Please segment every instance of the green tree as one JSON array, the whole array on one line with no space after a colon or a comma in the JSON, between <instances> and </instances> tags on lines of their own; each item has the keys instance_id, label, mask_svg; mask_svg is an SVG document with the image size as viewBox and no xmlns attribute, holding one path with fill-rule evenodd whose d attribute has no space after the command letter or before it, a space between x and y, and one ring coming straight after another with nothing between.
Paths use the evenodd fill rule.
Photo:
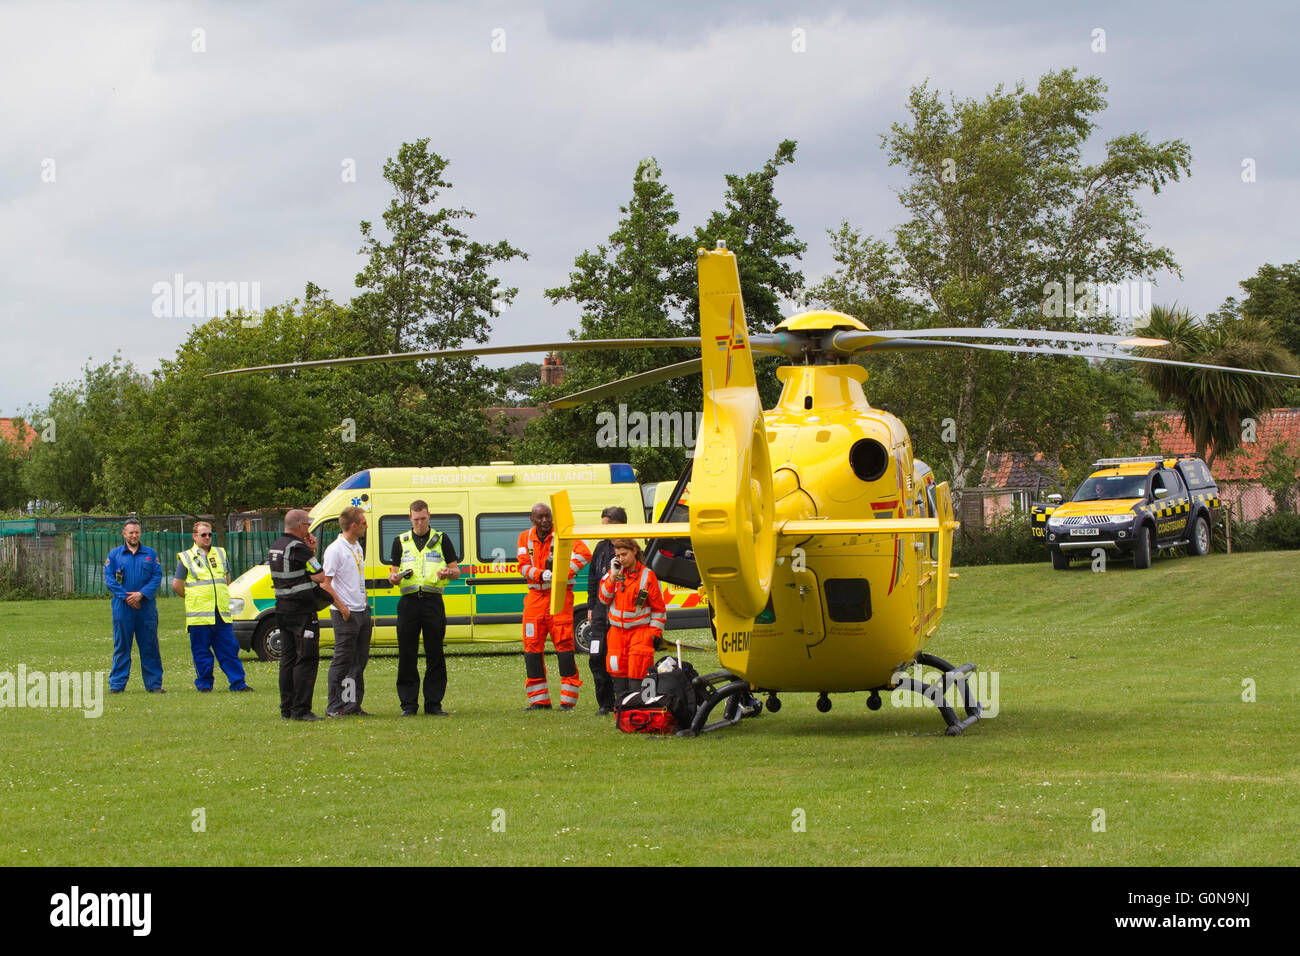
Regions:
<instances>
[{"instance_id":1,"label":"green tree","mask_svg":"<svg viewBox=\"0 0 1300 956\"><path fill-rule=\"evenodd\" d=\"M29 429L26 422L21 419L13 419L13 433L8 438L0 435L0 511L13 511L23 509L30 498L24 478L23 465L29 454L29 450L23 438Z\"/></svg>"},{"instance_id":2,"label":"green tree","mask_svg":"<svg viewBox=\"0 0 1300 956\"><path fill-rule=\"evenodd\" d=\"M498 264L526 255L505 241L487 244L472 240L457 224L474 217L468 209L437 206L439 192L452 186L443 176L448 161L430 150L427 138L402 145L396 157L385 162L384 176L396 193L382 217L390 238L382 242L368 220L360 223L367 264L355 279L362 292L351 303L354 351L363 353L454 348L488 341L491 319L516 296L517 289L504 287L491 270ZM350 466L467 464L485 459L495 437L483 409L501 400L501 376L469 358L343 368L331 405L343 417L351 418L367 444L351 448ZM359 457L362 446L369 458Z\"/></svg>"},{"instance_id":3,"label":"green tree","mask_svg":"<svg viewBox=\"0 0 1300 956\"><path fill-rule=\"evenodd\" d=\"M541 382L541 364L536 362L523 362L502 370L506 388L505 398L507 402L512 402L518 406L531 406L534 400L533 395Z\"/></svg>"},{"instance_id":4,"label":"green tree","mask_svg":"<svg viewBox=\"0 0 1300 956\"><path fill-rule=\"evenodd\" d=\"M776 179L781 167L793 163L797 143L785 139L761 169L744 175L727 174L723 208L712 212L705 224L695 229L695 245L711 249L717 240L725 241L728 249L736 253L747 322L751 331L769 331L783 320L782 299L794 299L802 289L804 276L788 261L800 259L808 246L797 239L793 226L781 215L780 204L775 194ZM694 265L692 261L689 279L692 291L693 315L698 316L698 287L694 285Z\"/></svg>"},{"instance_id":5,"label":"green tree","mask_svg":"<svg viewBox=\"0 0 1300 956\"><path fill-rule=\"evenodd\" d=\"M1285 379L1174 366L1142 365L1142 373L1163 401L1173 403L1183 414L1185 432L1195 443L1197 455L1211 465L1217 457L1229 455L1241 445L1244 419L1257 419L1275 407L1290 385ZM1189 311L1175 307L1154 306L1144 334L1168 340L1171 345L1147 351L1149 355L1182 361L1294 374L1298 370L1294 358L1278 343L1275 328L1265 320L1220 313L1207 322L1198 321Z\"/></svg>"},{"instance_id":6,"label":"green tree","mask_svg":"<svg viewBox=\"0 0 1300 956\"><path fill-rule=\"evenodd\" d=\"M726 175L727 188L722 209L713 212L705 224L695 230L695 245L708 248L722 239L736 255L747 324L751 331L770 331L783 320L782 300L795 300L802 296L804 277L788 260L800 260L808 246L797 238L793 227L781 214L774 188L780 167L793 163L796 147L796 141L784 139L761 169L744 175ZM785 361L772 357L755 357L755 370L760 396L765 408L774 406L782 387L774 372ZM692 314L698 322L698 289L691 271Z\"/></svg>"},{"instance_id":7,"label":"green tree","mask_svg":"<svg viewBox=\"0 0 1300 956\"><path fill-rule=\"evenodd\" d=\"M325 468L322 452L337 443L337 423L320 415L320 400L308 375L301 372L207 378L209 372L254 365L317 359L329 348L330 302L297 308L293 302L268 309L255 325L239 314L212 319L195 328L172 360L164 360L149 386L134 395L128 423L116 436L105 466L108 501L116 509L212 516L217 538L223 541L229 512L303 505L314 473Z\"/></svg>"},{"instance_id":8,"label":"green tree","mask_svg":"<svg viewBox=\"0 0 1300 956\"><path fill-rule=\"evenodd\" d=\"M1277 444L1270 448L1265 455L1262 469L1261 482L1274 498L1274 510L1279 513L1286 512L1295 512L1297 501L1297 493L1300 489L1300 455L1291 453L1285 445Z\"/></svg>"},{"instance_id":9,"label":"green tree","mask_svg":"<svg viewBox=\"0 0 1300 956\"><path fill-rule=\"evenodd\" d=\"M910 123L894 124L882 141L891 162L909 175L899 197L907 216L888 242L866 236L846 223L830 235L838 270L812 290L815 299L888 328L997 326L1114 332L1115 320L1098 307L1094 287L1178 268L1171 250L1148 243L1137 196L1146 190L1154 193L1189 172L1190 152L1182 140L1151 144L1142 133L1110 139L1099 163L1084 163L1081 152L1105 103L1102 81L1070 70L1043 75L1034 91L998 87L984 99L945 103L927 84L912 90L909 100ZM1126 392L1085 361L945 349L872 361L868 396L909 422L914 443L959 490L978 480L989 451L1038 448L1061 453L1063 461L1110 442L1101 396Z\"/></svg>"},{"instance_id":10,"label":"green tree","mask_svg":"<svg viewBox=\"0 0 1300 956\"><path fill-rule=\"evenodd\" d=\"M1247 296L1241 303L1241 313L1244 317L1271 321L1275 325L1280 343L1296 358L1300 360L1300 261L1279 266L1267 264L1260 267L1255 276L1240 283Z\"/></svg>"},{"instance_id":11,"label":"green tree","mask_svg":"<svg viewBox=\"0 0 1300 956\"><path fill-rule=\"evenodd\" d=\"M575 301L583 310L576 339L680 337L699 333L688 313L692 299L693 243L674 232L679 219L671 193L662 182L658 164L651 158L638 163L630 202L619 209L623 217L606 243L578 255L566 286L545 290L552 302ZM520 461L630 461L645 478L667 476L679 470L685 458L682 447L619 447L600 440L599 416L617 413L618 400L553 411L530 423L515 452ZM569 351L564 356L566 376L561 387L538 387L534 394L541 401L696 357L696 350L627 349L594 351ZM688 377L638 390L630 406L633 411L682 414L702 406L699 377Z\"/></svg>"},{"instance_id":12,"label":"green tree","mask_svg":"<svg viewBox=\"0 0 1300 956\"><path fill-rule=\"evenodd\" d=\"M806 249L782 215L774 186L780 167L793 162L796 143L786 139L761 169L744 175L727 175L723 205L688 237L675 234L679 216L654 159L643 160L635 171L632 201L619 209L623 216L607 243L578 255L568 286L546 291L552 301L576 301L584 309L578 339L628 337L698 337L699 329L694 249L723 241L737 256L749 329L766 331L781 320L780 299L797 296L804 277L788 263ZM661 447L601 447L618 412L619 399L549 414L531 424L518 452L523 460L629 460L646 481L676 477L690 452L681 439L685 431L691 436L704 397L698 374L640 388L627 403L629 411L653 416L644 439ZM566 394L698 357L698 349L683 350L629 350L569 353L565 383L561 388L538 390L541 398ZM779 387L773 374L762 374L776 366L774 359L757 362L764 402L773 403ZM629 441L638 439L634 422L628 430ZM670 429L653 427L656 420Z\"/></svg>"},{"instance_id":13,"label":"green tree","mask_svg":"<svg viewBox=\"0 0 1300 956\"><path fill-rule=\"evenodd\" d=\"M85 365L82 381L55 386L45 407L32 411L28 418L35 426L38 438L23 466L23 478L32 497L69 511L93 511L106 505L105 462L123 430L133 425L132 417L148 380L117 355L110 361L97 366Z\"/></svg>"},{"instance_id":14,"label":"green tree","mask_svg":"<svg viewBox=\"0 0 1300 956\"><path fill-rule=\"evenodd\" d=\"M1220 316L1244 317L1268 322L1274 326L1279 341L1296 359L1300 361L1300 262L1277 266L1269 264L1262 265L1254 276L1239 283L1247 296L1241 301L1229 296L1218 312L1206 317L1211 321ZM1300 386L1292 384L1282 402L1290 407L1300 402Z\"/></svg>"}]
</instances>

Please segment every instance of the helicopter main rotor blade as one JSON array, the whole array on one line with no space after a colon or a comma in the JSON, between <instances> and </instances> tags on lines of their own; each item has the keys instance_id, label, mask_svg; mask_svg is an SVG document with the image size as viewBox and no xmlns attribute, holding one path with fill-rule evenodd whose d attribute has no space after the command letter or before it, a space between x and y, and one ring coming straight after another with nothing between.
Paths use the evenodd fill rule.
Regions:
<instances>
[{"instance_id":1,"label":"helicopter main rotor blade","mask_svg":"<svg viewBox=\"0 0 1300 956\"><path fill-rule=\"evenodd\" d=\"M935 339L954 338L1023 339L1043 341L1061 341L1097 345L1116 345L1128 347L1156 347L1169 344L1167 340L1120 335L1096 334L1046 330L1028 330L1001 328L936 328L912 330L835 331L829 334L824 342L827 351L849 354L871 349L880 342L901 339Z\"/></svg>"},{"instance_id":2,"label":"helicopter main rotor blade","mask_svg":"<svg viewBox=\"0 0 1300 956\"><path fill-rule=\"evenodd\" d=\"M610 350L634 348L700 348L700 340L696 337L671 338L568 340L563 342L497 346L482 346L469 348L380 354L277 364L228 370L210 373L204 377L244 374L262 372L422 360L427 359L468 357L486 355L558 351Z\"/></svg>"},{"instance_id":3,"label":"helicopter main rotor blade","mask_svg":"<svg viewBox=\"0 0 1300 956\"><path fill-rule=\"evenodd\" d=\"M1025 354L1037 354L1108 359L1255 375L1300 379L1300 375L1262 370L1248 369L1134 355L1095 349L1054 348L1049 346L1015 346L914 339L897 339L875 345L865 350L869 352L950 348L996 351Z\"/></svg>"},{"instance_id":4,"label":"helicopter main rotor blade","mask_svg":"<svg viewBox=\"0 0 1300 956\"><path fill-rule=\"evenodd\" d=\"M702 359L696 358L679 363L632 375L616 381L574 393L555 400L542 403L545 407L555 409L565 409L596 401L638 388L692 374L698 374L702 368Z\"/></svg>"}]
</instances>

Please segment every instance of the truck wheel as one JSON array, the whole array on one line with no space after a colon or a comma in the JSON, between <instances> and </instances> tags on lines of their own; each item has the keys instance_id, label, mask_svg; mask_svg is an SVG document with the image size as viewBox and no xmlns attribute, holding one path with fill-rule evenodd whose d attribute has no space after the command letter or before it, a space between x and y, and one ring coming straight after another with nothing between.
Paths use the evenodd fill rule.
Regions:
<instances>
[{"instance_id":1,"label":"truck wheel","mask_svg":"<svg viewBox=\"0 0 1300 956\"><path fill-rule=\"evenodd\" d=\"M1151 528L1147 525L1143 525L1138 532L1133 551L1133 560L1135 569L1146 569L1151 566L1152 550Z\"/></svg>"},{"instance_id":2,"label":"truck wheel","mask_svg":"<svg viewBox=\"0 0 1300 956\"><path fill-rule=\"evenodd\" d=\"M1189 541L1189 553L1194 556L1204 556L1209 553L1211 541L1211 534L1209 524L1203 513L1195 519L1193 531Z\"/></svg>"},{"instance_id":3,"label":"truck wheel","mask_svg":"<svg viewBox=\"0 0 1300 956\"><path fill-rule=\"evenodd\" d=\"M574 611L573 633L576 651L585 655L590 653L590 646L592 625L587 619L585 608Z\"/></svg>"},{"instance_id":4,"label":"truck wheel","mask_svg":"<svg viewBox=\"0 0 1300 956\"><path fill-rule=\"evenodd\" d=\"M1070 566L1070 558L1064 553L1057 549L1051 549L1051 559L1054 570L1068 570Z\"/></svg>"},{"instance_id":5,"label":"truck wheel","mask_svg":"<svg viewBox=\"0 0 1300 956\"><path fill-rule=\"evenodd\" d=\"M273 615L259 623L250 645L260 661L279 661L282 656L283 648L283 640L281 631Z\"/></svg>"}]
</instances>

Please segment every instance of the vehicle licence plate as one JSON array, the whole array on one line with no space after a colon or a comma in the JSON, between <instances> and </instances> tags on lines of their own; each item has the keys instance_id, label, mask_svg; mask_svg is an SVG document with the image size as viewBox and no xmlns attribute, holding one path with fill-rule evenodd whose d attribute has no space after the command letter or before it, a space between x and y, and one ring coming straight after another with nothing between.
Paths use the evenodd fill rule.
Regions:
<instances>
[{"instance_id":1,"label":"vehicle licence plate","mask_svg":"<svg viewBox=\"0 0 1300 956\"><path fill-rule=\"evenodd\" d=\"M1099 536L1099 529L1095 528L1076 528L1071 530L1071 536Z\"/></svg>"}]
</instances>

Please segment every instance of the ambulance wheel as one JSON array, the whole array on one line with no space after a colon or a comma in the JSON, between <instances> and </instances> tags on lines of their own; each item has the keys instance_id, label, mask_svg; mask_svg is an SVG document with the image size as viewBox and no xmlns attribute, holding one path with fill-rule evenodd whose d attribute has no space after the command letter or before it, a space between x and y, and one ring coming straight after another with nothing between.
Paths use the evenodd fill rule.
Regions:
<instances>
[{"instance_id":1,"label":"ambulance wheel","mask_svg":"<svg viewBox=\"0 0 1300 956\"><path fill-rule=\"evenodd\" d=\"M575 611L573 629L575 648L578 653L585 655L590 653L591 634L592 628L591 622L587 620L586 610Z\"/></svg>"},{"instance_id":2,"label":"ambulance wheel","mask_svg":"<svg viewBox=\"0 0 1300 956\"><path fill-rule=\"evenodd\" d=\"M1133 561L1135 569L1146 569L1151 566L1152 554L1152 532L1150 526L1144 525L1138 531L1133 553Z\"/></svg>"},{"instance_id":3,"label":"ambulance wheel","mask_svg":"<svg viewBox=\"0 0 1300 956\"><path fill-rule=\"evenodd\" d=\"M1194 556L1205 556L1210 551L1211 535L1209 524L1205 516L1200 514L1195 520L1192 534L1189 540L1189 553Z\"/></svg>"},{"instance_id":4,"label":"ambulance wheel","mask_svg":"<svg viewBox=\"0 0 1300 956\"><path fill-rule=\"evenodd\" d=\"M1070 566L1070 560L1067 554L1057 549L1051 549L1051 556L1052 562L1054 570L1068 570Z\"/></svg>"},{"instance_id":5,"label":"ambulance wheel","mask_svg":"<svg viewBox=\"0 0 1300 956\"><path fill-rule=\"evenodd\" d=\"M283 651L283 641L281 631L273 617L269 617L258 625L252 640L251 646L260 661L279 661Z\"/></svg>"}]
</instances>

